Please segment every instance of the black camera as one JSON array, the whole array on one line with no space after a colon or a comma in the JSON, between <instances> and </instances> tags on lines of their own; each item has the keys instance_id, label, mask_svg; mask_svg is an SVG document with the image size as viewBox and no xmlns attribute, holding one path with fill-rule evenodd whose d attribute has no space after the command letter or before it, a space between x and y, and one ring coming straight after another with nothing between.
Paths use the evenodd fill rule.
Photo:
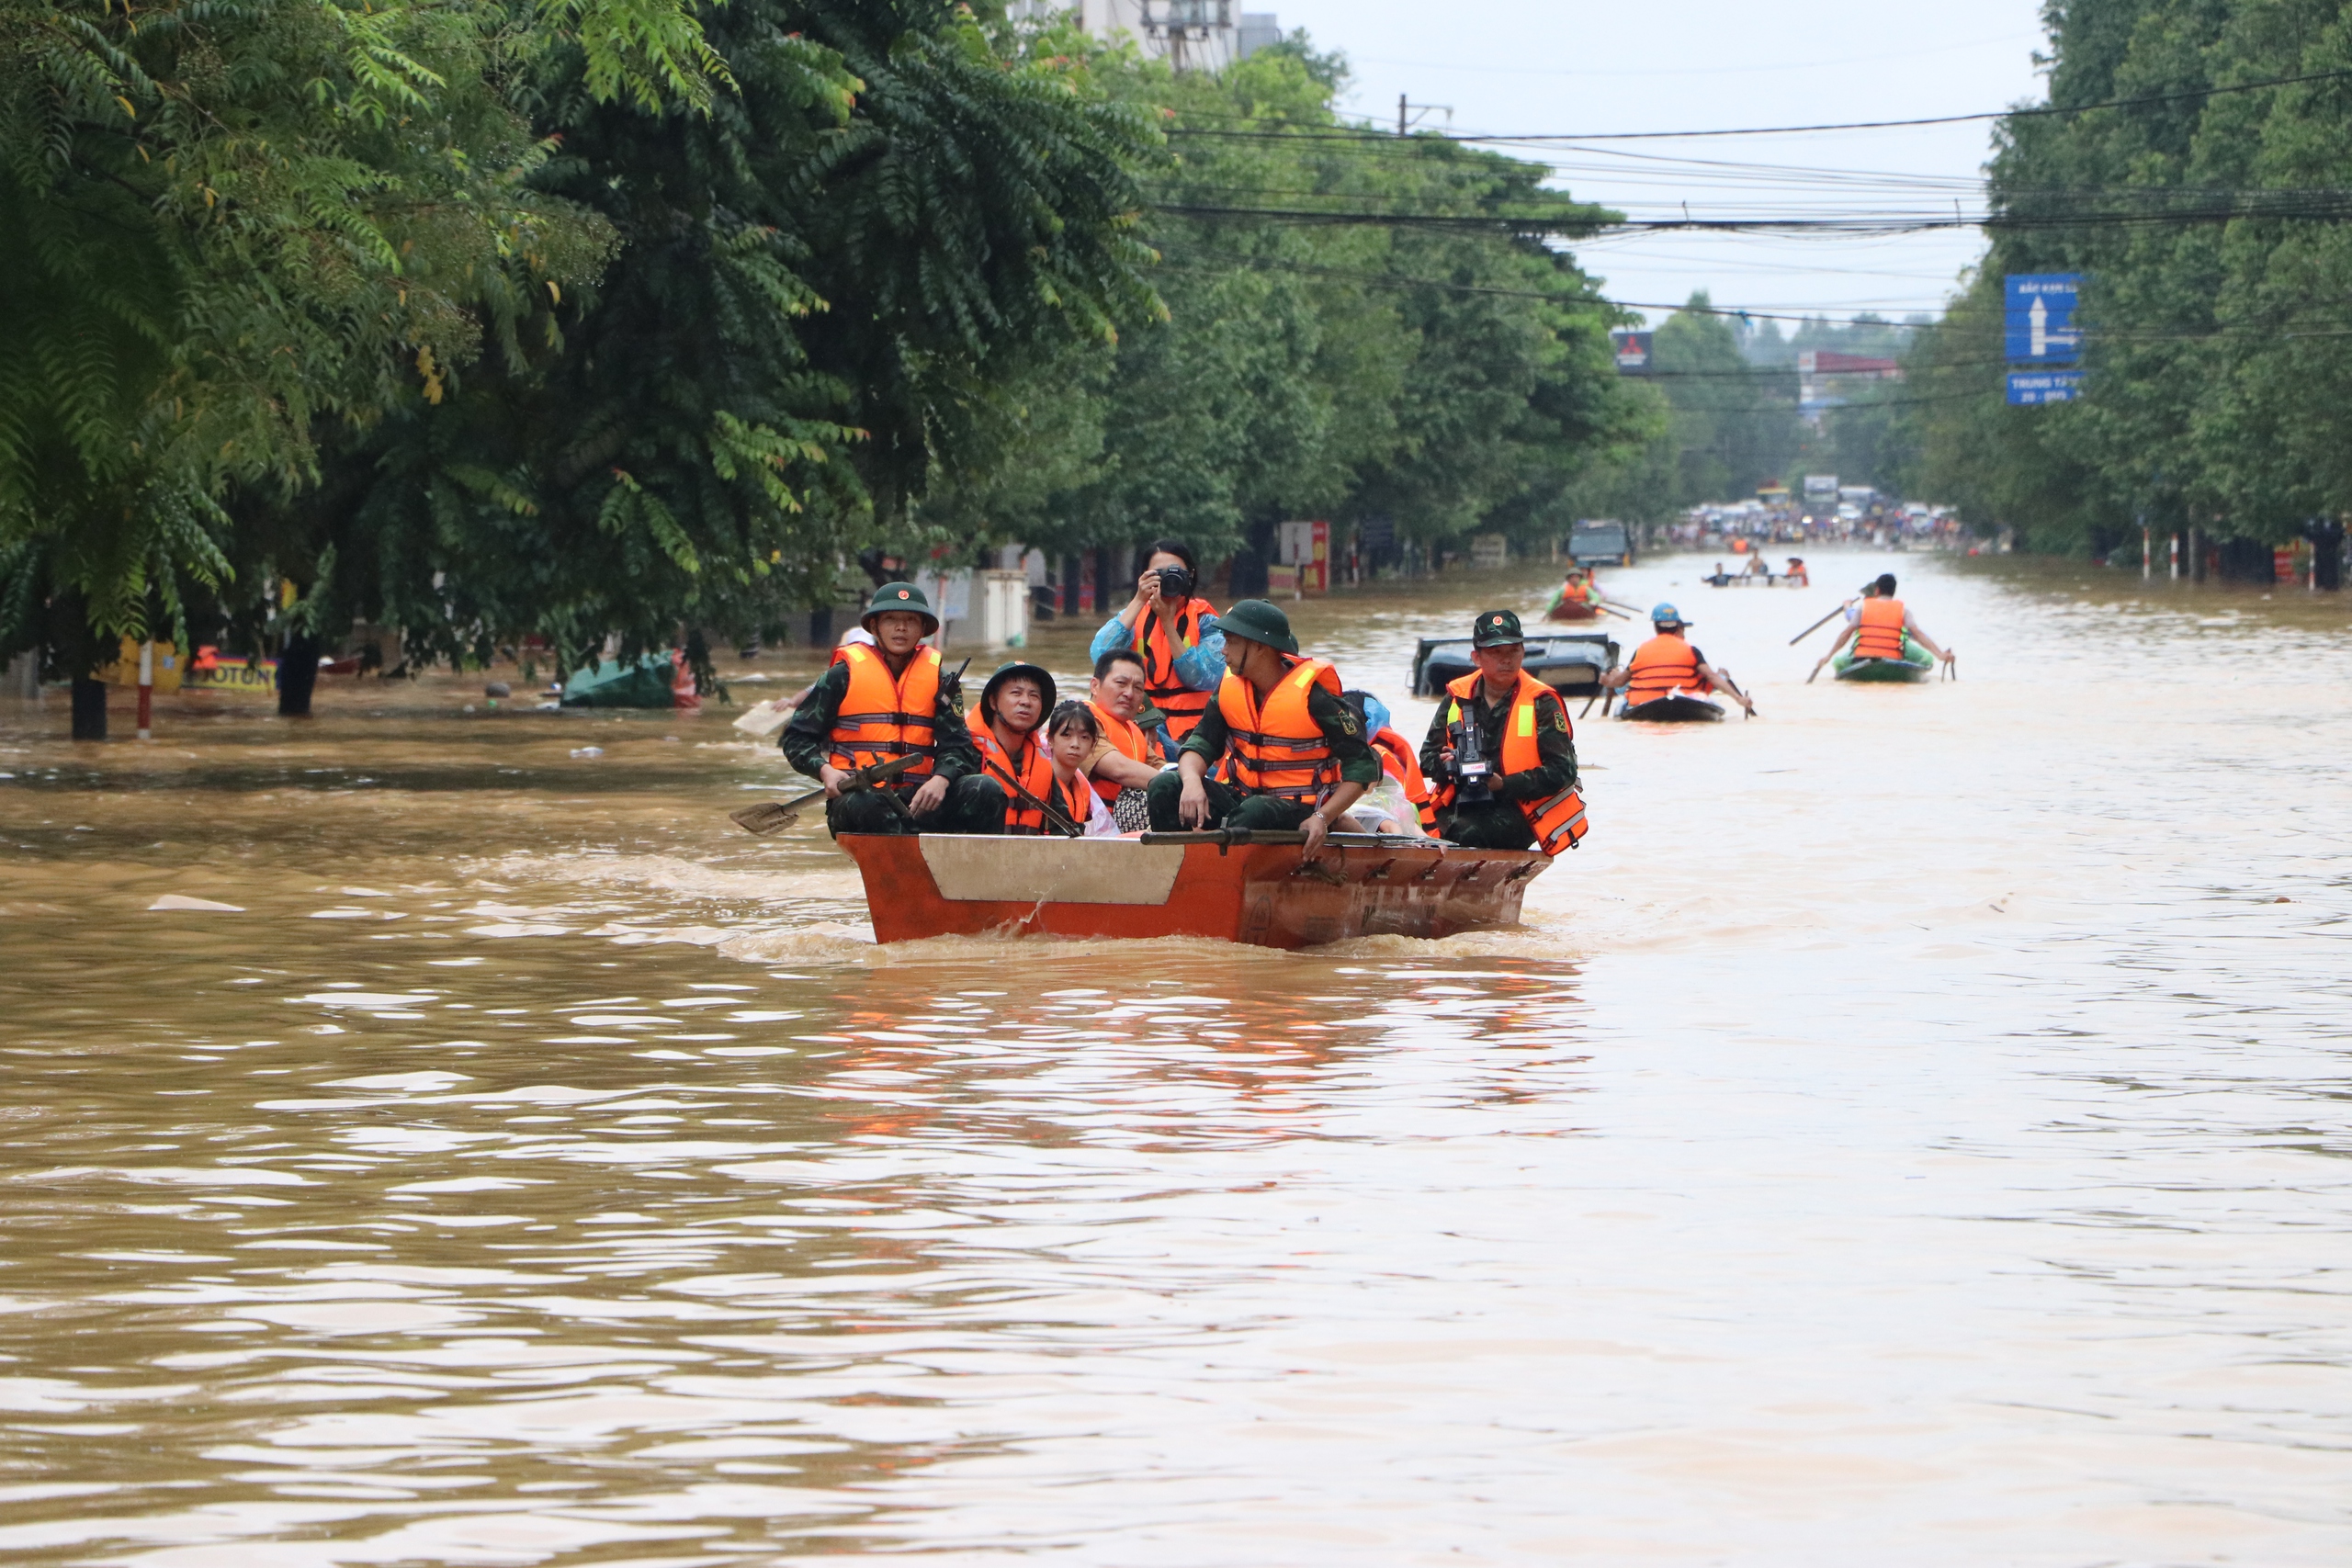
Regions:
<instances>
[{"instance_id":1,"label":"black camera","mask_svg":"<svg viewBox=\"0 0 2352 1568\"><path fill-rule=\"evenodd\" d=\"M1157 570L1160 595L1163 600L1180 607L1190 601L1193 595L1194 584L1191 572L1181 567L1168 567Z\"/></svg>"}]
</instances>

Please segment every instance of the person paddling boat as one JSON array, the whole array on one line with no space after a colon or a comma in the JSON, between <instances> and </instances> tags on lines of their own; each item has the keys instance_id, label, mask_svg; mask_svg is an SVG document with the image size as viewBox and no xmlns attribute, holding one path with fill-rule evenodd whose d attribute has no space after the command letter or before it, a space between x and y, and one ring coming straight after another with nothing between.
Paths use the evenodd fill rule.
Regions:
<instances>
[{"instance_id":1,"label":"person paddling boat","mask_svg":"<svg viewBox=\"0 0 2352 1568\"><path fill-rule=\"evenodd\" d=\"M780 736L779 746L795 770L820 782L826 791L827 826L833 834L994 833L1002 831L1006 795L982 773L981 761L958 705L955 681L943 675L940 652L921 643L939 626L920 588L891 582L878 589L861 622L873 639L871 646L846 643ZM857 770L911 755L918 759L891 788L853 788Z\"/></svg>"},{"instance_id":2,"label":"person paddling boat","mask_svg":"<svg viewBox=\"0 0 2352 1568\"><path fill-rule=\"evenodd\" d=\"M1639 648L1625 666L1603 673L1600 682L1606 690L1623 690L1626 710L1676 694L1693 696L1709 694L1720 687L1729 693L1752 716L1754 704L1733 683L1727 671L1717 671L1686 637L1689 624L1671 603L1660 603L1650 613L1655 636Z\"/></svg>"},{"instance_id":3,"label":"person paddling boat","mask_svg":"<svg viewBox=\"0 0 2352 1568\"><path fill-rule=\"evenodd\" d=\"M1840 671L1863 660L1881 660L1927 667L1929 655L1950 665L1954 656L1922 631L1896 594L1896 579L1892 573L1880 575L1856 607L1849 626L1815 667L1809 681L1833 661Z\"/></svg>"}]
</instances>

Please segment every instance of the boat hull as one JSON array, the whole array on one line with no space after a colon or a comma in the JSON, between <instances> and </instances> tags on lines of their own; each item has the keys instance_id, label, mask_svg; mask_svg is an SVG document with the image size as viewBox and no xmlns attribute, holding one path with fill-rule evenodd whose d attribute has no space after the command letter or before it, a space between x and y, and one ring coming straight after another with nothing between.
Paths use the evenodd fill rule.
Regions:
<instances>
[{"instance_id":1,"label":"boat hull","mask_svg":"<svg viewBox=\"0 0 2352 1568\"><path fill-rule=\"evenodd\" d=\"M1724 718L1724 710L1721 705L1704 698L1677 693L1629 707L1621 712L1620 718L1634 722L1679 724L1717 722Z\"/></svg>"},{"instance_id":2,"label":"boat hull","mask_svg":"<svg viewBox=\"0 0 2352 1568\"><path fill-rule=\"evenodd\" d=\"M1855 660L1845 668L1835 671L1837 681L1861 683L1908 683L1926 680L1934 668L1933 662L1915 663L1904 660L1868 659Z\"/></svg>"},{"instance_id":3,"label":"boat hull","mask_svg":"<svg viewBox=\"0 0 2352 1568\"><path fill-rule=\"evenodd\" d=\"M1563 602L1552 604L1545 613L1545 620L1555 623L1577 623L1593 621L1599 618L1600 611L1596 606L1587 604Z\"/></svg>"},{"instance_id":4,"label":"boat hull","mask_svg":"<svg viewBox=\"0 0 2352 1568\"><path fill-rule=\"evenodd\" d=\"M1549 865L1541 852L1465 850L1417 840L1329 846L1308 865L1296 845L1214 841L1219 834L1069 840L952 835L843 836L838 841L861 868L876 939L884 944L944 935L1040 935L1070 938L1198 937L1287 950L1373 934L1431 938L1517 924L1526 885Z\"/></svg>"}]
</instances>

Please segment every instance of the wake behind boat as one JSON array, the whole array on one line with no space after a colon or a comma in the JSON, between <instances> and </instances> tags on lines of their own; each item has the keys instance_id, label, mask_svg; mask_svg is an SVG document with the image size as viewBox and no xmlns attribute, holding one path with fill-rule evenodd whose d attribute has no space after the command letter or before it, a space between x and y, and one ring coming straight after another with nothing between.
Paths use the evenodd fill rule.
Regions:
<instances>
[{"instance_id":1,"label":"wake behind boat","mask_svg":"<svg viewBox=\"0 0 2352 1568\"><path fill-rule=\"evenodd\" d=\"M1232 829L1064 840L975 835L842 835L837 841L859 863L877 942L888 943L946 935L1046 935L1069 938L1205 938L1288 950L1373 934L1433 938L1517 924L1526 885L1550 864L1542 852L1471 850L1432 840L1333 833L1316 860L1305 860L1298 833Z\"/></svg>"}]
</instances>

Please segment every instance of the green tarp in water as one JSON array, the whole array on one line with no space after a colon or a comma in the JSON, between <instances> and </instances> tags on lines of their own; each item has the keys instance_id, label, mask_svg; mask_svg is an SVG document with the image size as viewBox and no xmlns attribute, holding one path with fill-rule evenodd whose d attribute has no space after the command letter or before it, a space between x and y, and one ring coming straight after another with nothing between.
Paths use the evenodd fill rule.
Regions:
<instances>
[{"instance_id":1,"label":"green tarp in water","mask_svg":"<svg viewBox=\"0 0 2352 1568\"><path fill-rule=\"evenodd\" d=\"M632 664L605 661L576 671L566 681L560 702L563 707L670 708L675 705L675 667L671 655L648 653Z\"/></svg>"}]
</instances>

